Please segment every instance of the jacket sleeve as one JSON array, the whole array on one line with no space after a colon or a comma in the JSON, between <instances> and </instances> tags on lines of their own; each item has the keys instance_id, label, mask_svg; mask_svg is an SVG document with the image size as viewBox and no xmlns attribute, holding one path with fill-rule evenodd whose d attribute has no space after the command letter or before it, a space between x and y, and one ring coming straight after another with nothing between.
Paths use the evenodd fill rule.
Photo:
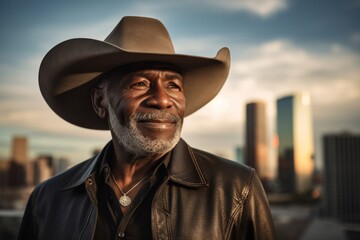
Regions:
<instances>
[{"instance_id":1,"label":"jacket sleeve","mask_svg":"<svg viewBox=\"0 0 360 240\"><path fill-rule=\"evenodd\" d=\"M35 197L35 192L34 190L32 194L31 194L26 207L22 220L18 235L18 240L27 239L37 239L37 223L34 215Z\"/></svg>"},{"instance_id":2,"label":"jacket sleeve","mask_svg":"<svg viewBox=\"0 0 360 240\"><path fill-rule=\"evenodd\" d=\"M235 239L244 239L248 240L252 239L257 240L275 240L276 238L275 230L270 210L268 201L264 190L258 176L254 173L251 181L249 187L249 193L245 202L242 216L238 216L242 219L239 219L240 223L237 224L238 228L236 229L237 233Z\"/></svg>"}]
</instances>

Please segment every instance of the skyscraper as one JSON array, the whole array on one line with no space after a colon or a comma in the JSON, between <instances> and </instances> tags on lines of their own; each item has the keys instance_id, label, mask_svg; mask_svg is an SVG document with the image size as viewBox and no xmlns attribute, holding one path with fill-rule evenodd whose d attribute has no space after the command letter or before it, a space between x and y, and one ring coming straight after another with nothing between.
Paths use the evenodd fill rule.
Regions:
<instances>
[{"instance_id":1,"label":"skyscraper","mask_svg":"<svg viewBox=\"0 0 360 240\"><path fill-rule=\"evenodd\" d=\"M343 222L356 223L360 223L360 140L360 135L342 134L330 134L323 137L324 173L325 178L324 185L324 204L326 212L332 217Z\"/></svg>"},{"instance_id":2,"label":"skyscraper","mask_svg":"<svg viewBox=\"0 0 360 240\"><path fill-rule=\"evenodd\" d=\"M13 138L12 149L12 155L9 168L8 180L9 186L16 187L24 187L30 185L32 185L33 181L32 167L29 160L28 153L28 142L26 137L22 136L16 136Z\"/></svg>"},{"instance_id":3,"label":"skyscraper","mask_svg":"<svg viewBox=\"0 0 360 240\"><path fill-rule=\"evenodd\" d=\"M15 162L19 164L23 164L27 163L28 159L28 157L27 138L22 136L17 136L13 138L12 151L12 158Z\"/></svg>"},{"instance_id":4,"label":"skyscraper","mask_svg":"<svg viewBox=\"0 0 360 240\"><path fill-rule=\"evenodd\" d=\"M267 141L266 113L266 103L259 101L257 102L251 102L246 105L246 143L245 158L246 164L256 169L258 175L261 180L265 180L268 176L268 166Z\"/></svg>"},{"instance_id":5,"label":"skyscraper","mask_svg":"<svg viewBox=\"0 0 360 240\"><path fill-rule=\"evenodd\" d=\"M37 184L38 184L48 179L54 175L54 168L53 164L54 160L52 156L48 156L45 155L41 156L40 156L35 160L34 165L34 183Z\"/></svg>"},{"instance_id":6,"label":"skyscraper","mask_svg":"<svg viewBox=\"0 0 360 240\"><path fill-rule=\"evenodd\" d=\"M278 178L281 190L285 193L296 194L294 193L301 194L311 190L313 177L314 165L313 157L314 153L314 145L311 106L310 96L306 93L298 93L298 94L287 96L277 100L277 131L279 143L278 154Z\"/></svg>"}]
</instances>

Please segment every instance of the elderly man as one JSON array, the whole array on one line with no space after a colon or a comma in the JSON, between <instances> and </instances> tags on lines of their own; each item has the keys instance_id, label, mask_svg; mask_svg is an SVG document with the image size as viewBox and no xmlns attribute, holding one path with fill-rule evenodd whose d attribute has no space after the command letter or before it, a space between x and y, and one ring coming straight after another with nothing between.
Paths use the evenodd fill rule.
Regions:
<instances>
[{"instance_id":1,"label":"elderly man","mask_svg":"<svg viewBox=\"0 0 360 240\"><path fill-rule=\"evenodd\" d=\"M40 67L39 84L43 96L53 111L69 122L85 128L110 130L112 139L98 155L37 186L29 200L19 233L20 239L274 239L274 231L267 200L259 180L253 169L188 146L180 137L184 117L201 108L217 94L227 78L230 62L228 48L221 49L215 58L209 58L175 54L169 34L162 23L155 19L140 17L124 17L105 41L86 39L73 39L61 43L48 52Z\"/></svg>"}]
</instances>

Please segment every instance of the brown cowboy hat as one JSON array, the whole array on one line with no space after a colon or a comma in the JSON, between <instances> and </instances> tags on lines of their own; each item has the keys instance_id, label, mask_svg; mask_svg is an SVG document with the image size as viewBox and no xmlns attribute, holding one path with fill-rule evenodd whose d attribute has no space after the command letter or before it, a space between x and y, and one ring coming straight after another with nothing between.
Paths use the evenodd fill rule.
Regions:
<instances>
[{"instance_id":1,"label":"brown cowboy hat","mask_svg":"<svg viewBox=\"0 0 360 240\"><path fill-rule=\"evenodd\" d=\"M52 110L65 120L79 126L92 129L108 129L107 122L102 119L94 112L91 101L90 91L95 85L95 79L102 74L120 66L141 62L161 62L176 66L182 73L184 84L184 92L186 99L186 116L194 112L202 107L217 95L225 81L229 72L230 60L230 54L227 48L220 49L215 58L210 58L176 54L170 37L165 27L159 20L142 17L124 17L104 41L80 38L67 40L57 45L48 52L42 61L39 72L39 84L42 95Z\"/></svg>"}]
</instances>

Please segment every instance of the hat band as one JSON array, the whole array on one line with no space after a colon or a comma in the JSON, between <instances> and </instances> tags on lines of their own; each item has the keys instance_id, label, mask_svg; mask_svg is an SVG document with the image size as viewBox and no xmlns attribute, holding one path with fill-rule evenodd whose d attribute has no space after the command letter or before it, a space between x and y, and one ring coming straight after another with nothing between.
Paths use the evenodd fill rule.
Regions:
<instances>
[{"instance_id":1,"label":"hat band","mask_svg":"<svg viewBox=\"0 0 360 240\"><path fill-rule=\"evenodd\" d=\"M98 86L106 77L115 72L117 72L121 74L121 75L125 75L125 74L142 70L164 70L173 71L181 75L182 75L182 72L180 68L172 64L167 63L163 62L154 62L148 61L146 62L139 62L131 63L119 66L101 74L101 75L96 78L95 86Z\"/></svg>"}]
</instances>

